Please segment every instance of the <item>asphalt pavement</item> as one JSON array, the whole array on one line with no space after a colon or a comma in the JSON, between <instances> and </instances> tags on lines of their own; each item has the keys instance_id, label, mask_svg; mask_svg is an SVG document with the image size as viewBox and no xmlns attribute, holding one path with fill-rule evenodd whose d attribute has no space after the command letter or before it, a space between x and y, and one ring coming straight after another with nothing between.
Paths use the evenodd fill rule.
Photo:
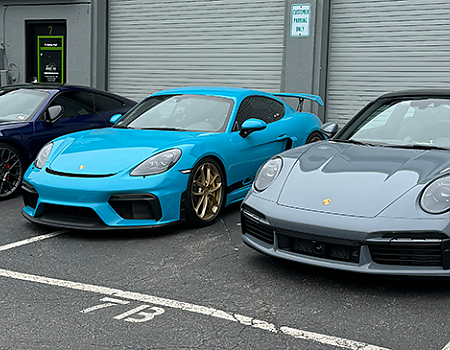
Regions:
<instances>
[{"instance_id":1,"label":"asphalt pavement","mask_svg":"<svg viewBox=\"0 0 450 350\"><path fill-rule=\"evenodd\" d=\"M450 283L446 281L408 280L395 280L310 267L265 256L244 245L240 237L239 204L227 208L217 221L209 227L197 229L183 225L157 230L99 232L84 232L39 226L28 222L21 216L22 200L17 197L0 203L0 349L146 349L276 349L441 350L450 350Z\"/></svg>"}]
</instances>

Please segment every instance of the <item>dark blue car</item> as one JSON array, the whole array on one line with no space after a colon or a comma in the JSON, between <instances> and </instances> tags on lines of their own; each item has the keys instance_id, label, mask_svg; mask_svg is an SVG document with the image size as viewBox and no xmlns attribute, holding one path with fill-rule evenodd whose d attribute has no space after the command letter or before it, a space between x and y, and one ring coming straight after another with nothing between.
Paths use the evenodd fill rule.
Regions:
<instances>
[{"instance_id":1,"label":"dark blue car","mask_svg":"<svg viewBox=\"0 0 450 350\"><path fill-rule=\"evenodd\" d=\"M49 141L64 134L87 129L100 128L110 126L109 120L112 115L119 113L123 114L136 104L136 102L108 92L88 87L68 85L56 86L28 84L22 85L5 86L0 89L0 200L6 199L14 195L21 185L24 172L34 159L41 148Z\"/></svg>"}]
</instances>

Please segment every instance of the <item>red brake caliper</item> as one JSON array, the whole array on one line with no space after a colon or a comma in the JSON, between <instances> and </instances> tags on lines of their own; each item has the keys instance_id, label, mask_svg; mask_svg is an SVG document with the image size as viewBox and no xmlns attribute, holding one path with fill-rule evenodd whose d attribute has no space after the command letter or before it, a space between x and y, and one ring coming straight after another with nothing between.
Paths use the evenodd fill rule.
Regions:
<instances>
[{"instance_id":1,"label":"red brake caliper","mask_svg":"<svg viewBox=\"0 0 450 350\"><path fill-rule=\"evenodd\" d=\"M10 168L10 164L8 162L6 165L6 169L9 169ZM8 175L7 174L6 181L9 181L10 179L10 175ZM4 158L4 162L5 161L8 159Z\"/></svg>"}]
</instances>

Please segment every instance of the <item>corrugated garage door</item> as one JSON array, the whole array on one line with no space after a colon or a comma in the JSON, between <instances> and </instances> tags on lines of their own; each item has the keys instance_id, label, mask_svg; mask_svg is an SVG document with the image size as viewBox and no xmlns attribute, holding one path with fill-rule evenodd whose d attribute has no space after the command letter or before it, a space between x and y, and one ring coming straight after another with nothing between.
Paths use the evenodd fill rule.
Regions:
<instances>
[{"instance_id":1,"label":"corrugated garage door","mask_svg":"<svg viewBox=\"0 0 450 350\"><path fill-rule=\"evenodd\" d=\"M110 68L109 85L111 91L138 100L157 90L170 87L206 85L235 86L275 91L280 91L282 64L285 0L186 0L182 1L164 0L110 0Z\"/></svg>"},{"instance_id":2,"label":"corrugated garage door","mask_svg":"<svg viewBox=\"0 0 450 350\"><path fill-rule=\"evenodd\" d=\"M327 121L338 122L341 126L369 101L386 92L403 89L429 87L450 88L450 4L448 0L332 0L327 110Z\"/></svg>"}]
</instances>

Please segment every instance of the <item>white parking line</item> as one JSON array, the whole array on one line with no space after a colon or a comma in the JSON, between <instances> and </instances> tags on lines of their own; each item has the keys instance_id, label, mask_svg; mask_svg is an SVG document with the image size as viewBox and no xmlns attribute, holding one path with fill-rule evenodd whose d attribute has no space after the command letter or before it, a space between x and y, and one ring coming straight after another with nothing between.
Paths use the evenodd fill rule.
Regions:
<instances>
[{"instance_id":1,"label":"white parking line","mask_svg":"<svg viewBox=\"0 0 450 350\"><path fill-rule=\"evenodd\" d=\"M52 233L47 234L38 236L28 239L13 243L2 246L0 246L0 251L3 251L14 248L24 245L32 243L54 237L65 233L69 231L65 230L63 231L59 231Z\"/></svg>"},{"instance_id":2,"label":"white parking line","mask_svg":"<svg viewBox=\"0 0 450 350\"><path fill-rule=\"evenodd\" d=\"M388 350L388 349L365 343L350 340L343 338L335 337L288 327L285 326L279 327L271 323L242 315L230 313L220 310L212 308L144 294L88 284L57 279L0 269L0 276L54 286L89 292L132 300L181 310L209 316L234 322L251 327L260 329L272 332L285 334L293 337L333 346L345 349L356 350Z\"/></svg>"},{"instance_id":3,"label":"white parking line","mask_svg":"<svg viewBox=\"0 0 450 350\"><path fill-rule=\"evenodd\" d=\"M446 344L446 346L441 350L450 350L450 342Z\"/></svg>"}]
</instances>

